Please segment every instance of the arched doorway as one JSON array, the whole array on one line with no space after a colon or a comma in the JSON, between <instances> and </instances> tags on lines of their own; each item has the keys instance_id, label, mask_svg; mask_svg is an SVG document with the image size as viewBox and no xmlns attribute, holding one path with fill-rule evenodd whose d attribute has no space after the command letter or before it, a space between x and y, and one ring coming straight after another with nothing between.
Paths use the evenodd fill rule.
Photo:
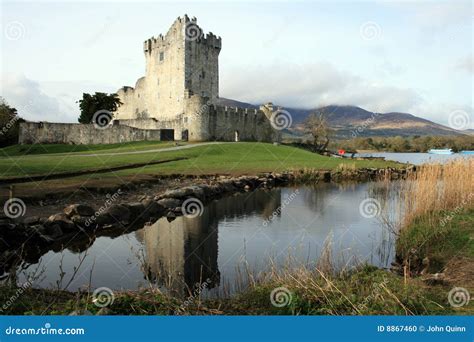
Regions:
<instances>
[{"instance_id":1,"label":"arched doorway","mask_svg":"<svg viewBox=\"0 0 474 342\"><path fill-rule=\"evenodd\" d=\"M235 130L234 135L234 140L235 142L239 142L240 140L239 131L237 130Z\"/></svg>"},{"instance_id":2,"label":"arched doorway","mask_svg":"<svg viewBox=\"0 0 474 342\"><path fill-rule=\"evenodd\" d=\"M182 133L181 140L184 141L188 141L189 137L188 129L186 129L182 131Z\"/></svg>"}]
</instances>

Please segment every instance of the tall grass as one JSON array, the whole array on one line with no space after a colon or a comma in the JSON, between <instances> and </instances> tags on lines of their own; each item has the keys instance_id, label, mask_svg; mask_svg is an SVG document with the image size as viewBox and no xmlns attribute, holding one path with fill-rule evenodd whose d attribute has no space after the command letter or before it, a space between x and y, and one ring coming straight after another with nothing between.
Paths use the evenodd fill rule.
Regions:
<instances>
[{"instance_id":1,"label":"tall grass","mask_svg":"<svg viewBox=\"0 0 474 342\"><path fill-rule=\"evenodd\" d=\"M427 164L419 167L417 171L410 171L405 182L401 183L399 190L401 198L400 202L403 206L403 215L401 227L404 228L408 227L414 222L416 218L425 217L437 218L440 212L455 210L462 208L468 209L473 207L474 203L474 159L471 158L467 159L458 159L446 164Z\"/></svg>"},{"instance_id":2,"label":"tall grass","mask_svg":"<svg viewBox=\"0 0 474 342\"><path fill-rule=\"evenodd\" d=\"M458 159L446 164L427 164L420 167L415 171L410 171L406 180L396 185L396 189L399 197L397 211L399 216L396 220L398 224L398 236L396 247L397 258L409 271L425 273L444 272L450 260L457 256L467 255L470 248L470 232L460 220L465 220L474 207L474 159ZM386 181L387 189L394 186Z\"/></svg>"}]
</instances>

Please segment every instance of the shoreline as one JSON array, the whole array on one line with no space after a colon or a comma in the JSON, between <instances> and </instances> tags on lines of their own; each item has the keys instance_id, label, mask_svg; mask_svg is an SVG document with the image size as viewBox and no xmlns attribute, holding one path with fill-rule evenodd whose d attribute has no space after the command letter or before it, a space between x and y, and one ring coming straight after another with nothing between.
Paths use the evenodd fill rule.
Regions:
<instances>
[{"instance_id":1,"label":"shoreline","mask_svg":"<svg viewBox=\"0 0 474 342\"><path fill-rule=\"evenodd\" d=\"M276 271L272 278L258 280L246 290L226 298L214 299L202 299L200 294L202 290L201 284L197 289L191 289L184 309L182 299L164 294L157 289L150 289L123 291L114 291L115 302L105 309L101 309L93 304L90 291L70 291L16 287L0 287L0 297L7 300L21 289L23 296L31 299L32 306L36 305L48 314L71 314L75 315L92 314L106 315L115 314L210 315L249 315L300 314L304 315L335 314L392 314L396 315L427 314L435 315L473 313L472 305L459 309L451 307L447 301L446 294L451 286L465 285L463 278L458 277L438 279L435 273L423 273L418 269L414 269L408 279L400 269L384 270L371 266L361 265L354 270L340 274L323 273L318 270L301 268L291 273ZM267 178L259 177L225 179L223 176L218 182L223 190L222 195L226 196L237 191L241 192L250 191L263 187L284 186L290 182L269 181L269 174ZM309 174L292 175L292 184L312 184L317 177L321 181L344 181L360 177L359 172L347 172L345 177L331 175L329 180L326 172L317 172ZM280 286L287 286L292 297L297 299L291 305L279 308L272 305L269 299L272 291ZM199 192L196 186L190 190L185 188L170 190L159 195L156 200L182 199L193 190L193 195ZM472 219L472 214L463 215L449 222L449 226L465 225L465 220ZM38 314L38 309L24 311L19 307L14 307L5 314L23 314L27 312ZM458 259L456 264L457 268L469 269L472 259ZM121 230L106 229L99 231L104 234L124 234ZM167 210L171 219L180 212L173 212L176 208ZM308 286L315 286L311 291L307 291ZM413 244L417 240L407 239ZM317 298L310 299L316 292ZM234 183L239 182L239 188Z\"/></svg>"}]
</instances>

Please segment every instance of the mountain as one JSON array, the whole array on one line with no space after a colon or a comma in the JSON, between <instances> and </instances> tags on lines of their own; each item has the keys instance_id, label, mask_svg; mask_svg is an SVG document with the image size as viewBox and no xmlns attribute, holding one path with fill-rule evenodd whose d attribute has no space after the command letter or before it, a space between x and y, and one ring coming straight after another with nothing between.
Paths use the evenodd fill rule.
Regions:
<instances>
[{"instance_id":1,"label":"mountain","mask_svg":"<svg viewBox=\"0 0 474 342\"><path fill-rule=\"evenodd\" d=\"M393 112L385 113L377 113L371 112L359 107L346 105L343 106L333 105L310 109L302 109L286 107L281 106L292 115L293 125L288 129L299 136L303 130L303 122L311 113L318 112L323 114L326 118L330 126L336 131L336 135L341 138L350 138L356 136L366 137L371 136L411 136L418 135L422 136L427 135L462 135L467 133L450 128L416 116L408 113ZM229 106L237 106L247 108L258 108L258 106L247 103L224 98L220 98L217 104Z\"/></svg>"}]
</instances>

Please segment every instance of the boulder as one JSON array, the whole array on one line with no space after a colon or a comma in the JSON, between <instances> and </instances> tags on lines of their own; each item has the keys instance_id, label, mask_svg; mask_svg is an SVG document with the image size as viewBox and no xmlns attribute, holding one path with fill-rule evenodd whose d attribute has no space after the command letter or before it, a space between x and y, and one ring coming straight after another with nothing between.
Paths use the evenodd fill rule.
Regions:
<instances>
[{"instance_id":1,"label":"boulder","mask_svg":"<svg viewBox=\"0 0 474 342\"><path fill-rule=\"evenodd\" d=\"M223 190L220 192L232 192L236 190L235 186L234 185L232 180L228 180L230 181L219 182L220 189Z\"/></svg>"},{"instance_id":2,"label":"boulder","mask_svg":"<svg viewBox=\"0 0 474 342\"><path fill-rule=\"evenodd\" d=\"M52 224L48 225L36 225L31 227L36 230L42 237L46 237L46 240L54 240L59 238L63 236L64 234L59 224Z\"/></svg>"},{"instance_id":3,"label":"boulder","mask_svg":"<svg viewBox=\"0 0 474 342\"><path fill-rule=\"evenodd\" d=\"M120 204L113 204L105 210L104 214L109 216L114 219L115 222L119 222L123 224L129 224L131 221L131 215L130 211L127 206Z\"/></svg>"},{"instance_id":4,"label":"boulder","mask_svg":"<svg viewBox=\"0 0 474 342\"><path fill-rule=\"evenodd\" d=\"M205 190L204 190L203 186L190 186L183 189L187 190L185 191L190 193L189 197L194 197L199 199L201 200L205 200L206 196Z\"/></svg>"},{"instance_id":5,"label":"boulder","mask_svg":"<svg viewBox=\"0 0 474 342\"><path fill-rule=\"evenodd\" d=\"M166 192L159 196L160 199L169 198L181 199L189 196L193 195L193 188L191 187L186 187L184 188L171 190L167 190Z\"/></svg>"},{"instance_id":6,"label":"boulder","mask_svg":"<svg viewBox=\"0 0 474 342\"><path fill-rule=\"evenodd\" d=\"M133 218L136 218L142 215L145 211L145 206L143 203L139 202L135 202L131 203L125 204L128 208Z\"/></svg>"},{"instance_id":7,"label":"boulder","mask_svg":"<svg viewBox=\"0 0 474 342\"><path fill-rule=\"evenodd\" d=\"M28 239L30 234L24 227L20 225L16 225L12 223L8 223L2 222L0 225L0 246L7 248L11 248L19 245Z\"/></svg>"},{"instance_id":8,"label":"boulder","mask_svg":"<svg viewBox=\"0 0 474 342\"><path fill-rule=\"evenodd\" d=\"M26 225L32 225L40 222L40 218L37 216L31 216L23 219L23 223Z\"/></svg>"},{"instance_id":9,"label":"boulder","mask_svg":"<svg viewBox=\"0 0 474 342\"><path fill-rule=\"evenodd\" d=\"M89 217L75 215L71 217L71 221L82 228L91 229L95 227L94 221Z\"/></svg>"},{"instance_id":10,"label":"boulder","mask_svg":"<svg viewBox=\"0 0 474 342\"><path fill-rule=\"evenodd\" d=\"M142 203L144 207L145 215L155 217L162 215L165 211L165 207L157 203L156 201L147 199L141 202Z\"/></svg>"},{"instance_id":11,"label":"boulder","mask_svg":"<svg viewBox=\"0 0 474 342\"><path fill-rule=\"evenodd\" d=\"M71 221L67 215L63 213L59 213L50 216L45 224L45 226L58 225L64 232L74 231L76 228L75 224Z\"/></svg>"},{"instance_id":12,"label":"boulder","mask_svg":"<svg viewBox=\"0 0 474 342\"><path fill-rule=\"evenodd\" d=\"M181 206L182 202L181 200L174 198L164 198L160 200L157 203L163 207L167 208L171 208L173 209L177 207Z\"/></svg>"},{"instance_id":13,"label":"boulder","mask_svg":"<svg viewBox=\"0 0 474 342\"><path fill-rule=\"evenodd\" d=\"M94 215L95 214L95 210L91 207L86 205L80 204L73 204L68 206L63 210L66 215L70 217L77 215L80 216L85 216L89 217Z\"/></svg>"}]
</instances>

